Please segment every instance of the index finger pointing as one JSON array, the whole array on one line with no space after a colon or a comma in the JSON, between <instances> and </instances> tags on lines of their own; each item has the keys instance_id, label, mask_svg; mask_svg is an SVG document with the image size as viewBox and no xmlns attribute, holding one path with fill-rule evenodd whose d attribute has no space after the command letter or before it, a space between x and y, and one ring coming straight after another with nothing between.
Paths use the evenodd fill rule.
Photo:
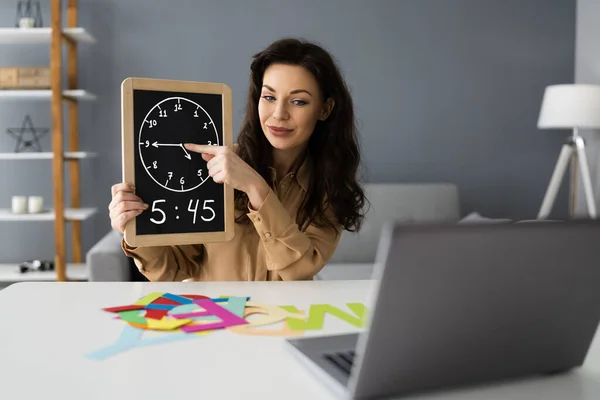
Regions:
<instances>
[{"instance_id":1,"label":"index finger pointing","mask_svg":"<svg viewBox=\"0 0 600 400\"><path fill-rule=\"evenodd\" d=\"M215 155L218 153L220 146L206 145L201 145L190 143L185 143L184 145L186 149L198 153L205 153Z\"/></svg>"}]
</instances>

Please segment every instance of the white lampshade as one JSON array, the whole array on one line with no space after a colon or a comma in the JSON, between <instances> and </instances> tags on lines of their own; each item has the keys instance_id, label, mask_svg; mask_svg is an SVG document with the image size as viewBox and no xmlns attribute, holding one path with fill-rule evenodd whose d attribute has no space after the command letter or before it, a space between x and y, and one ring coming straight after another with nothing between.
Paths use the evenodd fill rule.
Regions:
<instances>
[{"instance_id":1,"label":"white lampshade","mask_svg":"<svg viewBox=\"0 0 600 400\"><path fill-rule=\"evenodd\" d=\"M546 87L544 94L538 121L538 128L590 128L588 129L600 128L600 86L588 84L561 84Z\"/></svg>"}]
</instances>

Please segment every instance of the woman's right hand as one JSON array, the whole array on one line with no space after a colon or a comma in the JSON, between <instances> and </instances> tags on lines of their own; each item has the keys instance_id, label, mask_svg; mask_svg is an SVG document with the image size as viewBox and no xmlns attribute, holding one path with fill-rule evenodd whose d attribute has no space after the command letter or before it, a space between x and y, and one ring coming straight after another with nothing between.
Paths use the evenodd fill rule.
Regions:
<instances>
[{"instance_id":1,"label":"woman's right hand","mask_svg":"<svg viewBox=\"0 0 600 400\"><path fill-rule=\"evenodd\" d=\"M112 199L108 207L112 228L123 234L127 223L127 222L140 214L149 207L139 197L134 194L135 188L133 185L126 183L120 183L112 186L111 191Z\"/></svg>"}]
</instances>

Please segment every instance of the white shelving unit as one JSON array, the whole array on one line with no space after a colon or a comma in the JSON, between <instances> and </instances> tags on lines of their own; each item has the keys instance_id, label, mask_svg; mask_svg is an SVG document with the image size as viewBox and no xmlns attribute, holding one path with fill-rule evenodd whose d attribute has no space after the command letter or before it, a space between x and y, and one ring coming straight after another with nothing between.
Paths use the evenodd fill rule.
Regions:
<instances>
[{"instance_id":1,"label":"white shelving unit","mask_svg":"<svg viewBox=\"0 0 600 400\"><path fill-rule=\"evenodd\" d=\"M0 282L83 280L87 280L87 268L82 262L80 235L81 231L80 222L88 219L97 213L97 209L80 207L79 166L75 161L96 157L96 153L81 151L75 146L78 141L78 102L83 101L92 101L96 99L95 95L78 87L77 78L78 74L77 45L95 43L95 39L86 29L77 26L77 0L67 0L66 13L62 0L50 0L50 27L36 28L18 28L8 27L0 28L0 45L37 45L48 46L50 50L51 90L24 89L16 90L0 90L0 101L46 101L51 108L53 121L52 148L51 152L0 153L0 161L5 162L32 160L50 160L52 171L54 204L65 209L51 209L35 214L13 214L11 210L0 209L0 222L38 222L49 221L54 223L55 235L55 271L19 273L18 263L0 264ZM73 230L73 262L69 262L65 252L66 222ZM63 151L63 160L68 161L69 173L76 177L74 182L65 183L65 176L59 155L67 142L69 151ZM68 208L63 191L67 184L71 184L71 204L78 208ZM63 103L69 103L68 115L65 119L62 114ZM63 25L63 12L67 16ZM7 171L3 163L0 170ZM0 64L7 60L3 59Z\"/></svg>"},{"instance_id":2,"label":"white shelving unit","mask_svg":"<svg viewBox=\"0 0 600 400\"><path fill-rule=\"evenodd\" d=\"M27 29L15 28L0 28L0 44L50 44L52 29L48 27L48 28L43 27L41 28L31 28ZM95 39L83 28L77 27L75 28L63 28L63 34L67 39L75 41L79 43L95 43Z\"/></svg>"},{"instance_id":3,"label":"white shelving unit","mask_svg":"<svg viewBox=\"0 0 600 400\"><path fill-rule=\"evenodd\" d=\"M6 264L0 264L0 282L13 283L25 281L56 281L56 276L55 271L32 272L20 273L18 269L18 263L10 264L4 263ZM88 273L87 272L86 264L67 263L67 275L70 280L87 280Z\"/></svg>"},{"instance_id":4,"label":"white shelving unit","mask_svg":"<svg viewBox=\"0 0 600 400\"><path fill-rule=\"evenodd\" d=\"M21 89L19 90L0 90L0 99L5 98L13 100L50 100L52 95L51 90L37 90ZM75 100L86 100L88 101L97 99L95 95L84 90L65 90L63 93L63 98Z\"/></svg>"},{"instance_id":5,"label":"white shelving unit","mask_svg":"<svg viewBox=\"0 0 600 400\"><path fill-rule=\"evenodd\" d=\"M55 221L55 213L52 209L41 211L43 212L32 214L15 214L9 209L0 209L0 221L26 222L29 221ZM87 208L69 209L65 209L65 219L68 221L83 221L88 219L94 215L98 210L95 208Z\"/></svg>"},{"instance_id":6,"label":"white shelving unit","mask_svg":"<svg viewBox=\"0 0 600 400\"><path fill-rule=\"evenodd\" d=\"M55 158L53 152L25 152L23 153L0 153L0 160L46 160ZM86 152L80 151L78 152L65 152L63 156L66 159L81 159L94 158L98 155L93 152Z\"/></svg>"}]
</instances>

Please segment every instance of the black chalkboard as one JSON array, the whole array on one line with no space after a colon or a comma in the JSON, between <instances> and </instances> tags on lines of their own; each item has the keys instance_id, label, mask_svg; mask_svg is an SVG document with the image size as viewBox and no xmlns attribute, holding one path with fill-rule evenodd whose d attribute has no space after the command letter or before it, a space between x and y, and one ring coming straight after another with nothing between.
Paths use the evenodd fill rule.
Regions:
<instances>
[{"instance_id":1,"label":"black chalkboard","mask_svg":"<svg viewBox=\"0 0 600 400\"><path fill-rule=\"evenodd\" d=\"M198 243L229 240L233 233L232 189L223 184L215 183L208 173L205 162L199 154L187 150L182 144L189 143L219 146L231 146L231 100L229 87L222 84L148 79L128 78L122 83L124 181L135 183L137 195L150 207L126 227L125 240L132 246Z\"/></svg>"}]
</instances>

